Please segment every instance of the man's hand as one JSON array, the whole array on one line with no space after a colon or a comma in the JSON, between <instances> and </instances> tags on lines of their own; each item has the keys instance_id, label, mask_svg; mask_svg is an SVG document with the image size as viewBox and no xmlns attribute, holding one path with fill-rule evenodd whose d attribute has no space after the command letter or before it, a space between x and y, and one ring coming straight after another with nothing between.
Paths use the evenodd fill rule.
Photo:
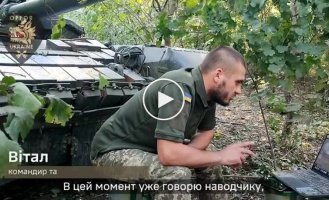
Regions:
<instances>
[{"instance_id":1,"label":"man's hand","mask_svg":"<svg viewBox=\"0 0 329 200\"><path fill-rule=\"evenodd\" d=\"M254 144L253 142L247 141L248 142L244 142L232 144L228 146L222 150L217 152L219 157L221 157L221 163L222 165L226 165L234 167L238 167L245 163L246 160L248 156L255 156L255 155L250 149Z\"/></svg>"},{"instance_id":2,"label":"man's hand","mask_svg":"<svg viewBox=\"0 0 329 200\"><path fill-rule=\"evenodd\" d=\"M228 146L224 149L220 151L210 151L200 150L196 148L184 144L161 139L157 139L157 151L159 160L162 165L169 166L182 166L186 167L197 168L213 166L219 165L240 166L245 160L249 156L254 156L255 154L248 149L253 145L253 142L245 142L233 144Z\"/></svg>"}]
</instances>

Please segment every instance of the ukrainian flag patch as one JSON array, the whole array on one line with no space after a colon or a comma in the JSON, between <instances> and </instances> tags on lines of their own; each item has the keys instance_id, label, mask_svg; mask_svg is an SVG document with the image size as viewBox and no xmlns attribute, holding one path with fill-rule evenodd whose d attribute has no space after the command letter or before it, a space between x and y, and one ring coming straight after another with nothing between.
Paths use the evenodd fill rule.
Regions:
<instances>
[{"instance_id":1,"label":"ukrainian flag patch","mask_svg":"<svg viewBox=\"0 0 329 200\"><path fill-rule=\"evenodd\" d=\"M186 93L185 91L184 96L184 101L186 101L190 103L191 103L192 99L192 95L190 93Z\"/></svg>"}]
</instances>

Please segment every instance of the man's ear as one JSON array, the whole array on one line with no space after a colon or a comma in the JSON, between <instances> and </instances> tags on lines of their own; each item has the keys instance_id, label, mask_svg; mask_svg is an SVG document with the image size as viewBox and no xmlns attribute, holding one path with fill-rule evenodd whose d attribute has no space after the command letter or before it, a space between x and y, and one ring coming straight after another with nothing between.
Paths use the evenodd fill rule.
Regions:
<instances>
[{"instance_id":1,"label":"man's ear","mask_svg":"<svg viewBox=\"0 0 329 200\"><path fill-rule=\"evenodd\" d=\"M223 68L219 67L220 68L216 68L216 72L218 75L222 75L224 73Z\"/></svg>"},{"instance_id":2,"label":"man's ear","mask_svg":"<svg viewBox=\"0 0 329 200\"><path fill-rule=\"evenodd\" d=\"M221 68L216 68L214 71L213 75L214 79L215 82L218 83L223 75L223 69Z\"/></svg>"}]
</instances>

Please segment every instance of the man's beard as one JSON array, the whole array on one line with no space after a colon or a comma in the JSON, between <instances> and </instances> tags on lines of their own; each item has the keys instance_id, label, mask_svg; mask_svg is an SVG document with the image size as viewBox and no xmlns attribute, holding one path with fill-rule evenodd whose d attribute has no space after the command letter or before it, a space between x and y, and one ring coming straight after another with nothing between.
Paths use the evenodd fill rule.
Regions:
<instances>
[{"instance_id":1,"label":"man's beard","mask_svg":"<svg viewBox=\"0 0 329 200\"><path fill-rule=\"evenodd\" d=\"M224 91L224 90L226 83L227 82L223 82L223 84L218 86L217 88L210 90L210 99L215 102L223 106L228 106L229 104L229 102L226 102L225 99L227 99L228 95L229 95L228 92Z\"/></svg>"}]
</instances>

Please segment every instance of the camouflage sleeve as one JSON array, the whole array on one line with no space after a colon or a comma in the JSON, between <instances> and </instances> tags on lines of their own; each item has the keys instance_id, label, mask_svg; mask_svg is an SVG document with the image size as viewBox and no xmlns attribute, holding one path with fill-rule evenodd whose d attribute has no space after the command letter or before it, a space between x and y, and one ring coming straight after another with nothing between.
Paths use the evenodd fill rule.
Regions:
<instances>
[{"instance_id":1,"label":"camouflage sleeve","mask_svg":"<svg viewBox=\"0 0 329 200\"><path fill-rule=\"evenodd\" d=\"M199 130L210 130L214 129L216 123L215 119L216 105L215 103L211 105L210 106L205 114L205 115L202 120L198 127Z\"/></svg>"},{"instance_id":2,"label":"camouflage sleeve","mask_svg":"<svg viewBox=\"0 0 329 200\"><path fill-rule=\"evenodd\" d=\"M191 108L190 103L185 101L184 106L181 112L177 116L172 119L168 120L158 120L155 132L155 138L168 140L182 143L184 139L184 134L187 121ZM168 118L172 116L181 108L182 102L184 99L181 93L174 84L169 84L163 87L161 91L165 94L169 96L174 98L174 101L167 104L159 109L158 116L160 118ZM182 87L184 92L188 89Z\"/></svg>"}]
</instances>

